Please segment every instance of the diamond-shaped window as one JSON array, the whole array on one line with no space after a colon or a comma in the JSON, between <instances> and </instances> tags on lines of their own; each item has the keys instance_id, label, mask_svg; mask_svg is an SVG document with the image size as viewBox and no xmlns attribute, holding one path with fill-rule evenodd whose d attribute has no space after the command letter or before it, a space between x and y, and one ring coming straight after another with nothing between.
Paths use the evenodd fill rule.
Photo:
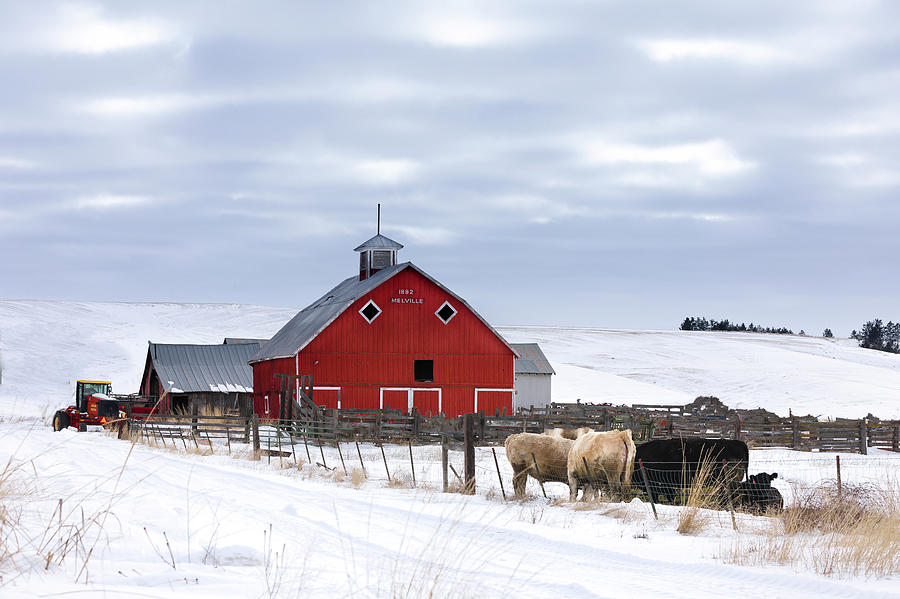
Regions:
<instances>
[{"instance_id":1,"label":"diamond-shaped window","mask_svg":"<svg viewBox=\"0 0 900 599\"><path fill-rule=\"evenodd\" d=\"M435 313L438 318L445 324L449 323L452 318L457 314L457 310L451 306L446 300L441 306Z\"/></svg>"},{"instance_id":2,"label":"diamond-shaped window","mask_svg":"<svg viewBox=\"0 0 900 599\"><path fill-rule=\"evenodd\" d=\"M369 300L363 307L359 312L368 323L372 323L381 313L382 311L373 300Z\"/></svg>"}]
</instances>

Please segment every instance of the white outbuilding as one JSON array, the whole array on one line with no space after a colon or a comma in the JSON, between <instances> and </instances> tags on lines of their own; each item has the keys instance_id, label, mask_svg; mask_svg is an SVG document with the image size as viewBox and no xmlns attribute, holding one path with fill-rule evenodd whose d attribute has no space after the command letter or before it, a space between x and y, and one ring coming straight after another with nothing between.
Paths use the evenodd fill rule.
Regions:
<instances>
[{"instance_id":1,"label":"white outbuilding","mask_svg":"<svg viewBox=\"0 0 900 599\"><path fill-rule=\"evenodd\" d=\"M556 374L549 362L537 343L516 343L510 344L519 356L515 361L515 390L513 404L513 410L546 407L552 402L551 387L551 376Z\"/></svg>"}]
</instances>

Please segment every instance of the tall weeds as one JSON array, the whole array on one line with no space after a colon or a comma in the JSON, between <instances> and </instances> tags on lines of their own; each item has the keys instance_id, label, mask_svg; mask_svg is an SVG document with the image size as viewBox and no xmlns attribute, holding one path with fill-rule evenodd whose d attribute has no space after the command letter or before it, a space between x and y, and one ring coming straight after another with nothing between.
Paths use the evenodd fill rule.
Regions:
<instances>
[{"instance_id":1,"label":"tall weeds","mask_svg":"<svg viewBox=\"0 0 900 599\"><path fill-rule=\"evenodd\" d=\"M771 526L763 536L739 538L722 552L722 558L727 562L748 565L761 565L771 563L800 567L830 576L888 577L900 573L900 487L896 481L888 481L885 486L865 485L844 485L840 490L833 482L827 482L800 493L794 503L771 521Z\"/></svg>"},{"instance_id":2,"label":"tall weeds","mask_svg":"<svg viewBox=\"0 0 900 599\"><path fill-rule=\"evenodd\" d=\"M0 473L0 582L2 582L2 573L7 571L19 551L19 545L17 535L17 525L21 518L20 506L15 505L15 501L22 492L16 477L18 467L13 465L11 457Z\"/></svg>"},{"instance_id":3,"label":"tall weeds","mask_svg":"<svg viewBox=\"0 0 900 599\"><path fill-rule=\"evenodd\" d=\"M699 466L692 480L686 466L682 465L682 480L691 480L690 486L686 490L684 497L684 506L678 513L676 530L680 533L686 535L695 535L700 533L708 527L712 520L712 510L721 508L721 497L725 496L727 491L726 482L716 475L717 465L709 456L705 456L700 462Z\"/></svg>"}]
</instances>

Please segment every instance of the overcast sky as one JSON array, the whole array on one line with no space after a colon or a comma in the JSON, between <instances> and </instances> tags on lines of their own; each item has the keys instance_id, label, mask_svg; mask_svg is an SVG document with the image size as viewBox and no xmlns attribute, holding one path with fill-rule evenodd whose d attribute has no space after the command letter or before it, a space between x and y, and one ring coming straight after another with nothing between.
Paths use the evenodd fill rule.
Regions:
<instances>
[{"instance_id":1,"label":"overcast sky","mask_svg":"<svg viewBox=\"0 0 900 599\"><path fill-rule=\"evenodd\" d=\"M222 302L302 307L358 269L354 247L375 233L376 203L383 204L382 232L406 245L399 258L414 262L461 295L494 324L552 324L631 328L675 328L687 314L846 334L872 317L900 320L900 237L900 3L867 1L647 2L229 2L179 2L3 2L0 13L0 299Z\"/></svg>"}]
</instances>

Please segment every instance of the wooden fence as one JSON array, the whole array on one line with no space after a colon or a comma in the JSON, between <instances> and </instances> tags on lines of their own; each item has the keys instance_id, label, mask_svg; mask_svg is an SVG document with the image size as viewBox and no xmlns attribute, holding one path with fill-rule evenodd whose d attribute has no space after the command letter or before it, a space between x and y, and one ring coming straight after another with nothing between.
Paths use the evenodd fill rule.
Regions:
<instances>
[{"instance_id":1,"label":"wooden fence","mask_svg":"<svg viewBox=\"0 0 900 599\"><path fill-rule=\"evenodd\" d=\"M508 435L519 432L540 433L547 429L588 427L596 430L631 429L636 443L662 438L685 437L726 438L743 440L753 447L778 447L809 451L834 451L867 453L869 446L900 452L900 421L880 422L852 421L820 422L796 418L740 419L736 416L687 414L663 408L566 404L553 404L547 409L526 411L514 416L475 414L473 419L474 437L479 444L501 444ZM185 447L211 444L213 439L224 440L229 447L232 442L252 443L257 451L282 452L284 443L290 442L317 445L346 441L438 443L442 440L462 441L465 434L463 417L448 419L386 409L382 410L324 410L315 419L270 421L259 422L255 417L177 415L155 415L151 418L130 420L132 433L165 444L171 443Z\"/></svg>"}]
</instances>

